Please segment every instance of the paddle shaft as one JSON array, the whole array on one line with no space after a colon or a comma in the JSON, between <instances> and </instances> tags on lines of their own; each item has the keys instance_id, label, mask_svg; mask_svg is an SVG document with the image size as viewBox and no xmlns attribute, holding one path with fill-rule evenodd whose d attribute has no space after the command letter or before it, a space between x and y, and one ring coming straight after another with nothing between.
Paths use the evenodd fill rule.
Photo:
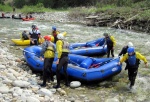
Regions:
<instances>
[{"instance_id":1,"label":"paddle shaft","mask_svg":"<svg viewBox=\"0 0 150 102\"><path fill-rule=\"evenodd\" d=\"M37 55L35 53L31 52L28 51L21 48L19 48L23 51L31 54Z\"/></svg>"}]
</instances>

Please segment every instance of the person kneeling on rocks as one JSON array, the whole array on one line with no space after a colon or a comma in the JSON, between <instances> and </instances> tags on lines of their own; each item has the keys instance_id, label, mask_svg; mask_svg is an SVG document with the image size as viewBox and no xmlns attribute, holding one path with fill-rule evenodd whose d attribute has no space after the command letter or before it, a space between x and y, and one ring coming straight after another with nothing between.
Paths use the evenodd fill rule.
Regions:
<instances>
[{"instance_id":1,"label":"person kneeling on rocks","mask_svg":"<svg viewBox=\"0 0 150 102\"><path fill-rule=\"evenodd\" d=\"M46 82L50 75L50 80L53 81L54 81L52 70L52 65L54 60L55 52L55 47L53 43L52 44L50 36L44 36L45 41L43 42L42 46L42 50L40 55L40 59L43 60L44 60L44 66L43 71L43 83L39 85L41 86L44 87L46 86ZM44 59L43 58L42 56L44 55Z\"/></svg>"}]
</instances>

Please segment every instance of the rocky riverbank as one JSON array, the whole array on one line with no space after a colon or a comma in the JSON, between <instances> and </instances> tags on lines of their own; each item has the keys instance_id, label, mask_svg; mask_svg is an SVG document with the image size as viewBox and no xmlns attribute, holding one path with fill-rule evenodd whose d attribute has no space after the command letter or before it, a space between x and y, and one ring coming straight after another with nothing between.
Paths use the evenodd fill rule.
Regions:
<instances>
[{"instance_id":1,"label":"rocky riverbank","mask_svg":"<svg viewBox=\"0 0 150 102\"><path fill-rule=\"evenodd\" d=\"M51 88L53 84L56 84L56 79L54 83L49 83L47 87L45 88L40 87L38 84L38 83L42 83L40 81L40 76L38 76L32 73L32 72L24 60L24 59L16 57L16 55L12 55L12 53L10 53L8 48L6 47L1 43L0 44L0 102L69 102L64 97L68 96L67 95L66 91L65 91L62 89L55 89Z\"/></svg>"}]
</instances>

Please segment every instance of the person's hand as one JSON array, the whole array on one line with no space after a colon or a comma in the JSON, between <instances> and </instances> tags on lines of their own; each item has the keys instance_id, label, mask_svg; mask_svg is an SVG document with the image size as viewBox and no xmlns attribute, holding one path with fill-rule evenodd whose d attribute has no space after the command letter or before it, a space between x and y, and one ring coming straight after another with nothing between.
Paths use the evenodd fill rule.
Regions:
<instances>
[{"instance_id":1,"label":"person's hand","mask_svg":"<svg viewBox=\"0 0 150 102\"><path fill-rule=\"evenodd\" d=\"M118 64L119 65L121 65L120 61Z\"/></svg>"},{"instance_id":2,"label":"person's hand","mask_svg":"<svg viewBox=\"0 0 150 102\"><path fill-rule=\"evenodd\" d=\"M34 43L34 41L30 41L32 42L33 45Z\"/></svg>"},{"instance_id":3,"label":"person's hand","mask_svg":"<svg viewBox=\"0 0 150 102\"><path fill-rule=\"evenodd\" d=\"M56 64L59 64L59 59L57 59Z\"/></svg>"},{"instance_id":4,"label":"person's hand","mask_svg":"<svg viewBox=\"0 0 150 102\"><path fill-rule=\"evenodd\" d=\"M145 67L148 68L148 64L146 62Z\"/></svg>"},{"instance_id":5,"label":"person's hand","mask_svg":"<svg viewBox=\"0 0 150 102\"><path fill-rule=\"evenodd\" d=\"M41 56L40 59L42 62L44 60Z\"/></svg>"},{"instance_id":6,"label":"person's hand","mask_svg":"<svg viewBox=\"0 0 150 102\"><path fill-rule=\"evenodd\" d=\"M112 47L112 50L114 50L114 47Z\"/></svg>"}]
</instances>

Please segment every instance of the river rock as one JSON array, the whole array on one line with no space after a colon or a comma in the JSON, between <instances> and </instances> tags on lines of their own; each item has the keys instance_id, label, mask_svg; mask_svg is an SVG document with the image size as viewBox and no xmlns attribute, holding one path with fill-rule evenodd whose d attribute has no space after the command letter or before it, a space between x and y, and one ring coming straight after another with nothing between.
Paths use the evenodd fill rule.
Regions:
<instances>
[{"instance_id":1,"label":"river rock","mask_svg":"<svg viewBox=\"0 0 150 102\"><path fill-rule=\"evenodd\" d=\"M14 86L23 87L29 87L30 83L26 81L18 80L14 81L13 84Z\"/></svg>"},{"instance_id":2,"label":"river rock","mask_svg":"<svg viewBox=\"0 0 150 102\"><path fill-rule=\"evenodd\" d=\"M5 94L9 92L9 88L6 86L1 86L0 89L0 93L1 93Z\"/></svg>"},{"instance_id":3,"label":"river rock","mask_svg":"<svg viewBox=\"0 0 150 102\"><path fill-rule=\"evenodd\" d=\"M6 84L11 84L12 82L13 81L6 78L7 79L3 80L3 83Z\"/></svg>"},{"instance_id":4,"label":"river rock","mask_svg":"<svg viewBox=\"0 0 150 102\"><path fill-rule=\"evenodd\" d=\"M61 95L66 95L66 91L65 91L60 88L57 89L57 90L60 94Z\"/></svg>"},{"instance_id":5,"label":"river rock","mask_svg":"<svg viewBox=\"0 0 150 102\"><path fill-rule=\"evenodd\" d=\"M109 98L111 99L106 99L106 101L104 102L118 102L120 101L116 98Z\"/></svg>"},{"instance_id":6,"label":"river rock","mask_svg":"<svg viewBox=\"0 0 150 102\"><path fill-rule=\"evenodd\" d=\"M26 102L41 102L35 97L30 96L30 97L27 98Z\"/></svg>"},{"instance_id":7,"label":"river rock","mask_svg":"<svg viewBox=\"0 0 150 102\"><path fill-rule=\"evenodd\" d=\"M39 90L38 93L42 95L52 96L53 95L52 92L47 89L43 88Z\"/></svg>"},{"instance_id":8,"label":"river rock","mask_svg":"<svg viewBox=\"0 0 150 102\"><path fill-rule=\"evenodd\" d=\"M20 74L13 69L9 68L8 71L12 73L13 73L13 76L14 74L17 78Z\"/></svg>"},{"instance_id":9,"label":"river rock","mask_svg":"<svg viewBox=\"0 0 150 102\"><path fill-rule=\"evenodd\" d=\"M78 81L72 81L70 84L71 89L72 88L76 88L81 86L81 83Z\"/></svg>"},{"instance_id":10,"label":"river rock","mask_svg":"<svg viewBox=\"0 0 150 102\"><path fill-rule=\"evenodd\" d=\"M2 65L0 65L0 69L6 69L6 66Z\"/></svg>"}]
</instances>

